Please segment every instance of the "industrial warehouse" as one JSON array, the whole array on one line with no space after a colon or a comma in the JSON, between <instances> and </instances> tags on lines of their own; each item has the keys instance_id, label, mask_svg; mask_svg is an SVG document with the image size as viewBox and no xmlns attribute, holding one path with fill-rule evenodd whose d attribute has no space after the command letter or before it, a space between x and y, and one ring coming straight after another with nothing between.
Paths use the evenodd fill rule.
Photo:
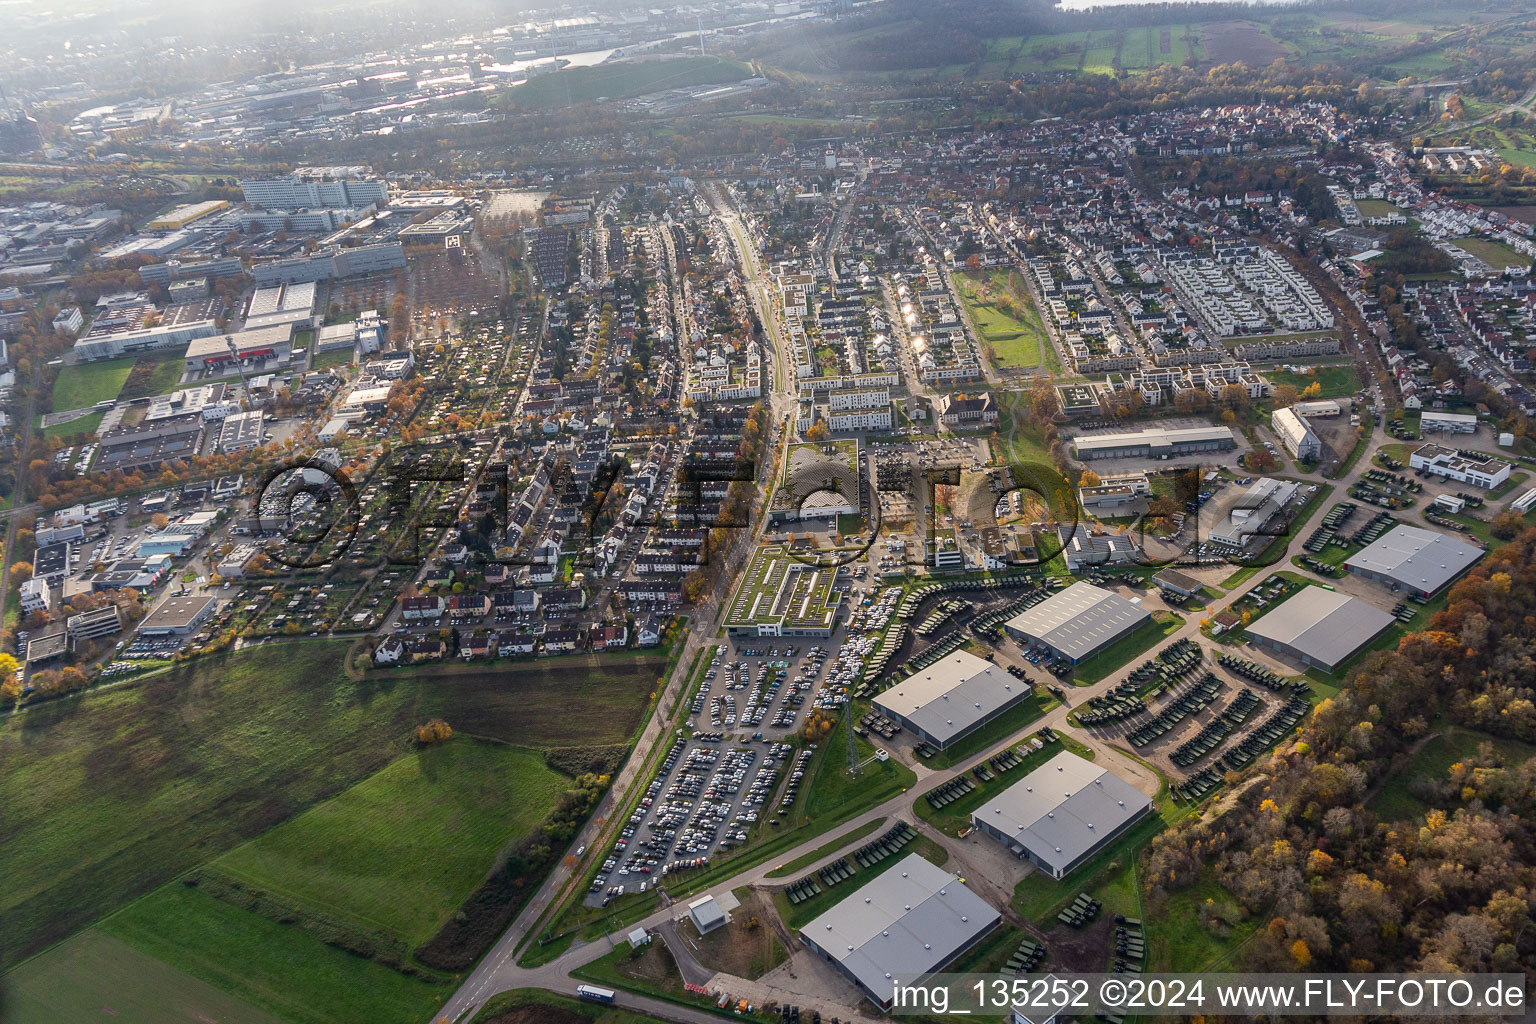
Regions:
<instances>
[{"instance_id":1,"label":"industrial warehouse","mask_svg":"<svg viewBox=\"0 0 1536 1024\"><path fill-rule=\"evenodd\" d=\"M1407 525L1400 525L1345 561L1345 569L1367 578L1403 589L1421 598L1430 598L1471 568L1485 554L1481 549L1451 536Z\"/></svg>"},{"instance_id":2,"label":"industrial warehouse","mask_svg":"<svg viewBox=\"0 0 1536 1024\"><path fill-rule=\"evenodd\" d=\"M874 703L882 712L904 724L933 746L943 749L1026 699L1033 691L1029 684L988 661L962 650L947 655L937 663L899 682L876 697Z\"/></svg>"},{"instance_id":3,"label":"industrial warehouse","mask_svg":"<svg viewBox=\"0 0 1536 1024\"><path fill-rule=\"evenodd\" d=\"M1231 429L1223 425L1176 429L1150 428L1135 432L1080 436L1074 442L1078 457L1083 460L1114 458L1144 458L1163 459L1204 452L1235 449L1236 441Z\"/></svg>"},{"instance_id":4,"label":"industrial warehouse","mask_svg":"<svg viewBox=\"0 0 1536 1024\"><path fill-rule=\"evenodd\" d=\"M1247 633L1256 643L1292 657L1306 665L1314 665L1333 671L1387 630L1396 621L1393 616L1357 598L1319 587L1307 586L1247 627Z\"/></svg>"},{"instance_id":5,"label":"industrial warehouse","mask_svg":"<svg viewBox=\"0 0 1536 1024\"><path fill-rule=\"evenodd\" d=\"M991 931L1000 922L1000 914L953 875L914 853L802 928L801 937L855 983L881 1010L892 1007L897 979L907 985L939 969Z\"/></svg>"},{"instance_id":6,"label":"industrial warehouse","mask_svg":"<svg viewBox=\"0 0 1536 1024\"><path fill-rule=\"evenodd\" d=\"M974 811L971 819L977 827L1005 844L1015 855L1029 860L1056 880L1062 878L1151 811L1151 800L1113 772L1065 750Z\"/></svg>"},{"instance_id":7,"label":"industrial warehouse","mask_svg":"<svg viewBox=\"0 0 1536 1024\"><path fill-rule=\"evenodd\" d=\"M1135 603L1089 583L1078 582L1009 620L1003 628L1017 641L1044 647L1074 665L1150 620L1150 614Z\"/></svg>"}]
</instances>

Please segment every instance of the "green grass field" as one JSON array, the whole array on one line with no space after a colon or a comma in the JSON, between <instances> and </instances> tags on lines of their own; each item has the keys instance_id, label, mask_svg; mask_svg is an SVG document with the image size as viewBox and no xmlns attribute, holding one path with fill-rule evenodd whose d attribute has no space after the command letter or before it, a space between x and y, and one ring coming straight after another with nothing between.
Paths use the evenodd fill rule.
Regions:
<instances>
[{"instance_id":1,"label":"green grass field","mask_svg":"<svg viewBox=\"0 0 1536 1024\"><path fill-rule=\"evenodd\" d=\"M118 397L124 400L162 395L179 389L184 367L183 361L179 358L155 358L146 356L141 360L141 364L152 368L149 377L137 386L130 380Z\"/></svg>"},{"instance_id":2,"label":"green grass field","mask_svg":"<svg viewBox=\"0 0 1536 1024\"><path fill-rule=\"evenodd\" d=\"M4 1019L11 1024L51 1024L109 1018L117 1024L256 1024L280 1024L280 1019L170 966L97 929L87 929L19 967L5 978Z\"/></svg>"},{"instance_id":3,"label":"green grass field","mask_svg":"<svg viewBox=\"0 0 1536 1024\"><path fill-rule=\"evenodd\" d=\"M313 369L327 369L346 365L353 361L355 354L354 349L340 349L322 353L316 353L313 358Z\"/></svg>"},{"instance_id":4,"label":"green grass field","mask_svg":"<svg viewBox=\"0 0 1536 1024\"><path fill-rule=\"evenodd\" d=\"M374 962L333 947L306 931L280 924L178 883L171 883L102 922L100 929L170 966L295 1024L333 1024L340 1021L366 1021L372 1024L416 1024L429 1019L453 987L412 978Z\"/></svg>"},{"instance_id":5,"label":"green grass field","mask_svg":"<svg viewBox=\"0 0 1536 1024\"><path fill-rule=\"evenodd\" d=\"M1234 899L1211 878L1207 877L1195 885L1172 892L1158 905L1148 933L1148 953L1151 969L1163 971L1186 971L1213 970L1225 962L1262 922L1261 915L1248 915ZM1214 934L1200 924L1200 910L1208 901L1220 909L1220 915L1229 931L1226 935Z\"/></svg>"},{"instance_id":6,"label":"green grass field","mask_svg":"<svg viewBox=\"0 0 1536 1024\"><path fill-rule=\"evenodd\" d=\"M691 56L677 59L610 63L536 75L510 93L513 103L520 108L554 108L601 98L620 99L687 86L736 82L752 76L751 65L717 56Z\"/></svg>"},{"instance_id":7,"label":"green grass field","mask_svg":"<svg viewBox=\"0 0 1536 1024\"><path fill-rule=\"evenodd\" d=\"M460 732L536 747L626 743L641 720L665 658L656 655L552 659L494 669L464 666L437 674L402 672L375 673L356 684L343 672L345 642L307 642L263 647L193 662L139 683L31 709L0 724L0 807L5 807L4 842L0 844L0 964L8 965L63 938L100 915L328 799L410 751L411 728L439 716Z\"/></svg>"},{"instance_id":8,"label":"green grass field","mask_svg":"<svg viewBox=\"0 0 1536 1024\"><path fill-rule=\"evenodd\" d=\"M213 862L217 870L295 902L399 937L416 946L430 938L484 876L500 847L540 823L570 780L547 767L540 753L460 738L405 755L368 779Z\"/></svg>"},{"instance_id":9,"label":"green grass field","mask_svg":"<svg viewBox=\"0 0 1536 1024\"><path fill-rule=\"evenodd\" d=\"M1266 370L1266 375L1275 386L1289 384L1301 391L1313 383L1321 384L1321 397L1338 397L1351 395L1360 388L1358 372L1354 364L1326 365L1312 367L1312 372L1299 374L1283 369Z\"/></svg>"},{"instance_id":10,"label":"green grass field","mask_svg":"<svg viewBox=\"0 0 1536 1024\"><path fill-rule=\"evenodd\" d=\"M1118 49L1117 44L1118 33L1113 31L1095 31L1089 41L1083 59L1081 70L1085 73L1107 75L1113 75L1115 71L1115 60Z\"/></svg>"},{"instance_id":11,"label":"green grass field","mask_svg":"<svg viewBox=\"0 0 1536 1024\"><path fill-rule=\"evenodd\" d=\"M1451 242L1500 272L1507 265L1526 267L1531 266L1531 259L1503 243L1486 239L1471 237L1451 239Z\"/></svg>"},{"instance_id":12,"label":"green grass field","mask_svg":"<svg viewBox=\"0 0 1536 1024\"><path fill-rule=\"evenodd\" d=\"M60 412L92 406L99 402L116 398L136 360L135 356L117 359L63 366L59 371L53 386L53 409Z\"/></svg>"},{"instance_id":13,"label":"green grass field","mask_svg":"<svg viewBox=\"0 0 1536 1024\"><path fill-rule=\"evenodd\" d=\"M56 437L65 438L95 434L107 410L98 410L64 423L38 428L38 432L44 437Z\"/></svg>"},{"instance_id":14,"label":"green grass field","mask_svg":"<svg viewBox=\"0 0 1536 1024\"><path fill-rule=\"evenodd\" d=\"M1013 72L1062 70L1076 70L1080 65L1084 49L1085 33L1078 31L1065 33L1030 36L1024 39L1020 45L1019 55L1010 66L1009 70Z\"/></svg>"},{"instance_id":15,"label":"green grass field","mask_svg":"<svg viewBox=\"0 0 1536 1024\"><path fill-rule=\"evenodd\" d=\"M1157 29L1152 27L1133 27L1126 30L1119 54L1120 67L1127 72L1145 70L1153 65L1153 54L1157 51L1158 42Z\"/></svg>"},{"instance_id":16,"label":"green grass field","mask_svg":"<svg viewBox=\"0 0 1536 1024\"><path fill-rule=\"evenodd\" d=\"M1001 369L1043 367L1048 373L1060 374L1060 365L1037 312L1027 298L1023 299L1009 287L1014 271L1007 268L994 268L987 271L967 272L955 275L954 280L977 332L983 349L991 353L990 357L995 367ZM1011 305L1010 311L1002 308L1001 303L1005 298Z\"/></svg>"}]
</instances>

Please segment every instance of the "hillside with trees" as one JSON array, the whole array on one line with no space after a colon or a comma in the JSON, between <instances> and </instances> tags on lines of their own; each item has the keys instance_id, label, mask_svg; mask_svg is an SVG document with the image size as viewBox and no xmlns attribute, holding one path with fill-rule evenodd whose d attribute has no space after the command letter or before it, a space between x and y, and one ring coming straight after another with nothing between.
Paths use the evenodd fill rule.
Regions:
<instances>
[{"instance_id":1,"label":"hillside with trees","mask_svg":"<svg viewBox=\"0 0 1536 1024\"><path fill-rule=\"evenodd\" d=\"M1337 695L1320 703L1296 742L1279 747L1243 799L1224 801L1217 810L1158 836L1147 855L1143 877L1150 916L1177 892L1214 884L1219 895L1205 900L1200 923L1218 936L1253 930L1238 956L1245 968L1266 971L1529 971L1536 967L1536 928L1532 927L1530 899L1536 887L1536 760L1520 754L1536 736L1536 615L1536 529L1527 529L1512 542L1495 550L1451 591L1448 602L1423 631L1405 636L1396 649L1374 654L1357 668ZM1408 817L1384 812L1375 799L1382 788L1415 769L1418 752L1446 733L1485 740L1437 777L1426 777L1410 786L1411 805L1422 809Z\"/></svg>"}]
</instances>

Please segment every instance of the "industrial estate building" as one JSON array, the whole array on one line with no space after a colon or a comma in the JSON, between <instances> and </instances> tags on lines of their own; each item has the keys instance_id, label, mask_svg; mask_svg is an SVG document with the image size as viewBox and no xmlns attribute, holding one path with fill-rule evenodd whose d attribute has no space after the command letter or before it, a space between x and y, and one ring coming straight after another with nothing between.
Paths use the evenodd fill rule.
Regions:
<instances>
[{"instance_id":1,"label":"industrial estate building","mask_svg":"<svg viewBox=\"0 0 1536 1024\"><path fill-rule=\"evenodd\" d=\"M1061 879L1151 811L1151 800L1113 772L1065 750L972 812L972 821L980 830L1004 843L1016 856L1027 859L1053 878Z\"/></svg>"},{"instance_id":2,"label":"industrial estate building","mask_svg":"<svg viewBox=\"0 0 1536 1024\"><path fill-rule=\"evenodd\" d=\"M1452 536L1407 525L1399 525L1344 562L1347 570L1425 598L1437 593L1463 574L1483 556L1483 550Z\"/></svg>"},{"instance_id":3,"label":"industrial estate building","mask_svg":"<svg viewBox=\"0 0 1536 1024\"><path fill-rule=\"evenodd\" d=\"M954 876L914 852L801 929L801 938L851 980L883 1011L893 1006L896 981L907 985L942 968L996 927L1001 915Z\"/></svg>"},{"instance_id":4,"label":"industrial estate building","mask_svg":"<svg viewBox=\"0 0 1536 1024\"><path fill-rule=\"evenodd\" d=\"M1150 620L1150 615L1140 605L1089 583L1078 582L1009 620L1004 627L1006 632L1018 641L1044 647L1072 664L1076 664Z\"/></svg>"},{"instance_id":5,"label":"industrial estate building","mask_svg":"<svg viewBox=\"0 0 1536 1024\"><path fill-rule=\"evenodd\" d=\"M1080 436L1074 442L1078 457L1084 460L1113 458L1142 458L1165 459L1204 452L1235 449L1236 440L1231 429L1223 426L1176 429L1150 428L1135 432Z\"/></svg>"},{"instance_id":6,"label":"industrial estate building","mask_svg":"<svg viewBox=\"0 0 1536 1024\"><path fill-rule=\"evenodd\" d=\"M1510 463L1491 457L1467 455L1455 450L1432 444L1426 444L1410 454L1409 464L1412 469L1419 470L1454 481L1474 484L1487 489L1494 489L1508 479L1512 468Z\"/></svg>"},{"instance_id":7,"label":"industrial estate building","mask_svg":"<svg viewBox=\"0 0 1536 1024\"><path fill-rule=\"evenodd\" d=\"M1127 506L1135 506L1138 502L1150 497L1152 492L1150 481L1144 472L1101 477L1100 484L1080 487L1078 493L1079 503L1083 511L1098 515L1120 516Z\"/></svg>"},{"instance_id":8,"label":"industrial estate building","mask_svg":"<svg viewBox=\"0 0 1536 1024\"><path fill-rule=\"evenodd\" d=\"M1305 417L1293 407L1287 407L1274 410L1270 423L1286 450L1293 458L1301 460L1316 460L1322 456L1322 442Z\"/></svg>"},{"instance_id":9,"label":"industrial estate building","mask_svg":"<svg viewBox=\"0 0 1536 1024\"><path fill-rule=\"evenodd\" d=\"M273 210L296 210L319 207L353 208L386 203L388 199L387 183L381 179L375 178L363 167L317 169L318 173L298 174L269 179L247 179L240 182L244 201L252 206Z\"/></svg>"},{"instance_id":10,"label":"industrial estate building","mask_svg":"<svg viewBox=\"0 0 1536 1024\"><path fill-rule=\"evenodd\" d=\"M152 611L139 625L138 631L141 636L186 636L196 632L215 612L218 603L213 597L195 596L175 596L167 599Z\"/></svg>"},{"instance_id":11,"label":"industrial estate building","mask_svg":"<svg viewBox=\"0 0 1536 1024\"><path fill-rule=\"evenodd\" d=\"M1458 433L1471 434L1477 431L1477 417L1473 414L1462 414L1428 410L1421 412L1420 427L1421 433Z\"/></svg>"},{"instance_id":12,"label":"industrial estate building","mask_svg":"<svg viewBox=\"0 0 1536 1024\"><path fill-rule=\"evenodd\" d=\"M874 704L887 716L900 722L933 746L943 749L984 725L1030 696L1031 685L988 661L962 650L947 655L938 662L900 681L874 698Z\"/></svg>"},{"instance_id":13,"label":"industrial estate building","mask_svg":"<svg viewBox=\"0 0 1536 1024\"><path fill-rule=\"evenodd\" d=\"M1315 665L1332 671L1374 640L1396 621L1393 616L1357 598L1319 587L1307 586L1248 626L1247 633L1256 643L1292 657L1306 665Z\"/></svg>"},{"instance_id":14,"label":"industrial estate building","mask_svg":"<svg viewBox=\"0 0 1536 1024\"><path fill-rule=\"evenodd\" d=\"M791 556L782 545L766 545L755 552L727 612L726 629L731 636L797 636L830 637L834 628L840 599L835 587L836 567L812 565Z\"/></svg>"},{"instance_id":15,"label":"industrial estate building","mask_svg":"<svg viewBox=\"0 0 1536 1024\"><path fill-rule=\"evenodd\" d=\"M1286 511L1299 493L1301 485L1296 482L1262 477L1246 489L1220 519L1210 528L1208 541L1231 551L1241 551L1256 539L1266 541L1283 535Z\"/></svg>"},{"instance_id":16,"label":"industrial estate building","mask_svg":"<svg viewBox=\"0 0 1536 1024\"><path fill-rule=\"evenodd\" d=\"M199 337L188 345L183 357L186 371L228 371L237 361L248 364L263 364L270 360L275 366L286 365L291 355L293 326L289 324L246 330L233 334Z\"/></svg>"}]
</instances>

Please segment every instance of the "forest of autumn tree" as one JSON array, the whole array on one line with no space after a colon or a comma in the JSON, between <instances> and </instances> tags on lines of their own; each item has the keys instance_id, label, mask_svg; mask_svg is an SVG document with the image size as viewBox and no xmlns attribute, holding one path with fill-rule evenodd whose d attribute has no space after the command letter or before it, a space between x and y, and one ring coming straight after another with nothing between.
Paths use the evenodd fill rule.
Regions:
<instances>
[{"instance_id":1,"label":"forest of autumn tree","mask_svg":"<svg viewBox=\"0 0 1536 1024\"><path fill-rule=\"evenodd\" d=\"M1336 696L1321 702L1297 739L1279 747L1246 794L1156 837L1146 858L1144 876L1149 916L1174 892L1214 881L1231 899L1207 900L1201 924L1226 935L1243 922L1258 929L1239 953L1246 967L1257 970L1371 971L1403 968L1436 971L1536 970L1536 933L1529 904L1536 884L1536 758L1506 763L1488 742L1445 774L1410 787L1424 810L1412 820L1384 820L1370 809L1370 798L1388 778L1406 773L1421 740L1448 730L1471 729L1505 740L1536 741L1536 614L1536 529L1527 529L1512 542L1495 550L1451 591L1447 607L1433 615L1426 630L1405 636L1395 649L1368 656Z\"/></svg>"}]
</instances>

